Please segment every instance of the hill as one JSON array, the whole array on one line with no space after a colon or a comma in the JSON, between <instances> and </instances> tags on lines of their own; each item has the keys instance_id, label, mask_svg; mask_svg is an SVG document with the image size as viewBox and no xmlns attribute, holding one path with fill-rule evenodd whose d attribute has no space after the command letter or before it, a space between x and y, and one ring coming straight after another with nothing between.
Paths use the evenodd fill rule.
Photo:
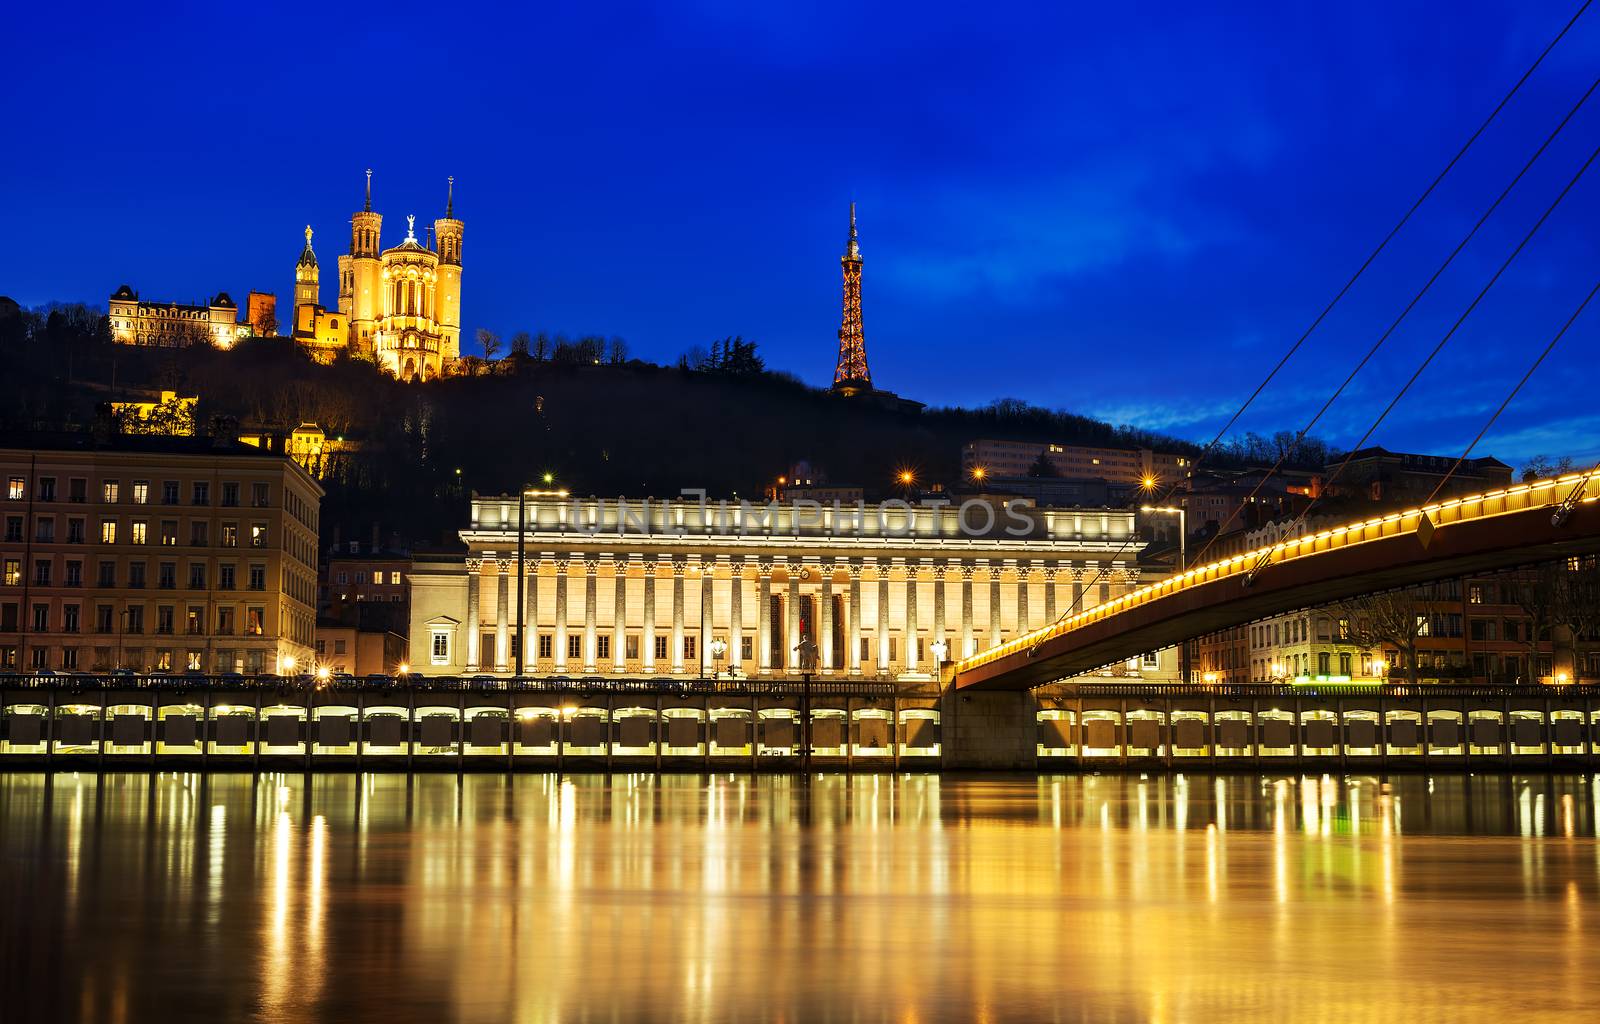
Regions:
<instances>
[{"instance_id":1,"label":"hill","mask_svg":"<svg viewBox=\"0 0 1600 1024\"><path fill-rule=\"evenodd\" d=\"M286 338L251 339L225 351L206 346L166 349L114 345L96 312L82 306L0 318L0 355L16 370L0 384L0 425L12 428L92 429L98 405L135 389L168 388L200 396L197 423L229 419L249 428L287 431L303 421L358 442L362 448L328 480L323 519L325 536L370 536L372 524L418 542L438 543L458 530L466 493L511 491L551 474L560 486L579 494L675 496L684 488L703 488L713 496L754 497L801 459L821 469L832 483L863 486L871 497L890 494L899 471L910 468L922 485L959 483L961 444L978 436L1088 443L1142 444L1194 451L1186 442L1009 400L976 410L954 408L907 412L838 396L748 362L732 372L704 363L666 367L637 360L613 363L539 361L520 354L492 364L472 363L479 372L421 384L397 382L361 360L315 364Z\"/></svg>"}]
</instances>

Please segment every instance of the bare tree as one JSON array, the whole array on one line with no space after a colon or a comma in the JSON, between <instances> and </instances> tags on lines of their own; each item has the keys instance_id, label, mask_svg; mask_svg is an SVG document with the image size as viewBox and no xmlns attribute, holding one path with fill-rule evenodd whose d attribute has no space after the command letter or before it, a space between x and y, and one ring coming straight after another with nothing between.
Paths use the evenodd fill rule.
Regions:
<instances>
[{"instance_id":1,"label":"bare tree","mask_svg":"<svg viewBox=\"0 0 1600 1024\"><path fill-rule=\"evenodd\" d=\"M482 348L485 361L492 361L501 348L501 341L498 335L486 328L480 327L476 333L477 340Z\"/></svg>"},{"instance_id":2,"label":"bare tree","mask_svg":"<svg viewBox=\"0 0 1600 1024\"><path fill-rule=\"evenodd\" d=\"M532 355L536 362L546 362L550 357L553 344L549 333L541 331L534 337Z\"/></svg>"},{"instance_id":3,"label":"bare tree","mask_svg":"<svg viewBox=\"0 0 1600 1024\"><path fill-rule=\"evenodd\" d=\"M626 341L620 337L613 336L609 342L609 361L611 365L621 365L627 361L628 349Z\"/></svg>"},{"instance_id":4,"label":"bare tree","mask_svg":"<svg viewBox=\"0 0 1600 1024\"><path fill-rule=\"evenodd\" d=\"M1432 586L1371 594L1336 603L1330 607L1341 620L1350 641L1358 646L1373 650L1392 648L1401 653L1408 683L1414 685L1418 682L1417 639L1429 632L1430 610L1427 603L1433 592Z\"/></svg>"},{"instance_id":5,"label":"bare tree","mask_svg":"<svg viewBox=\"0 0 1600 1024\"><path fill-rule=\"evenodd\" d=\"M529 352L531 339L529 333L525 331L519 331L510 338L510 352L515 355L528 356Z\"/></svg>"},{"instance_id":6,"label":"bare tree","mask_svg":"<svg viewBox=\"0 0 1600 1024\"><path fill-rule=\"evenodd\" d=\"M1532 456L1524 466L1521 472L1521 479L1525 482L1559 476L1572 470L1573 463L1570 456L1555 460L1541 454Z\"/></svg>"}]
</instances>

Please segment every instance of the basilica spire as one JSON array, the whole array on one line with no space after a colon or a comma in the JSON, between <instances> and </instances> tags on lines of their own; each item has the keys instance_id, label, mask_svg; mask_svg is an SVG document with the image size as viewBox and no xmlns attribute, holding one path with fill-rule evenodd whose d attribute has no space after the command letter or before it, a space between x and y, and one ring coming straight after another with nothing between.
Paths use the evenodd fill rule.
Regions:
<instances>
[{"instance_id":1,"label":"basilica spire","mask_svg":"<svg viewBox=\"0 0 1600 1024\"><path fill-rule=\"evenodd\" d=\"M316 267L317 260L312 247L313 230L309 224L304 229L305 241L305 246L298 260L298 265Z\"/></svg>"},{"instance_id":2,"label":"basilica spire","mask_svg":"<svg viewBox=\"0 0 1600 1024\"><path fill-rule=\"evenodd\" d=\"M453 219L453 176L447 176L447 200L446 219Z\"/></svg>"},{"instance_id":3,"label":"basilica spire","mask_svg":"<svg viewBox=\"0 0 1600 1024\"><path fill-rule=\"evenodd\" d=\"M366 171L366 187L365 202L363 212L371 212L371 183L373 171L369 167Z\"/></svg>"}]
</instances>

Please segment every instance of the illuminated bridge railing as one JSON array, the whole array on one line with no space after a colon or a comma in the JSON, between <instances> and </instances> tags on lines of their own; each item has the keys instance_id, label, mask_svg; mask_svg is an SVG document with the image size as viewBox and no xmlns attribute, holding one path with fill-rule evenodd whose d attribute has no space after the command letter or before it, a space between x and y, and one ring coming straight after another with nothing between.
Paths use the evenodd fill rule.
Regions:
<instances>
[{"instance_id":1,"label":"illuminated bridge railing","mask_svg":"<svg viewBox=\"0 0 1600 1024\"><path fill-rule=\"evenodd\" d=\"M1586 489L1593 471L1515 485L1504 489L1456 498L1417 508L1338 526L1199 566L1059 620L956 663L953 670L958 674L1021 652L1073 630L1158 601L1191 588L1225 578L1246 576L1266 554L1276 564L1333 552L1380 539L1415 533L1425 516L1434 528L1461 522L1484 519L1534 508L1560 506L1581 483ZM1592 503L1596 498L1585 493L1581 500Z\"/></svg>"},{"instance_id":2,"label":"illuminated bridge railing","mask_svg":"<svg viewBox=\"0 0 1600 1024\"><path fill-rule=\"evenodd\" d=\"M257 691L290 694L330 694L362 692L451 693L551 693L587 695L630 694L673 696L798 696L807 691L813 696L890 697L898 690L895 682L884 680L805 679L792 677L711 678L550 676L528 677L381 675L331 677L227 674L22 673L0 675L0 690L86 692L133 690L189 691Z\"/></svg>"}]
</instances>

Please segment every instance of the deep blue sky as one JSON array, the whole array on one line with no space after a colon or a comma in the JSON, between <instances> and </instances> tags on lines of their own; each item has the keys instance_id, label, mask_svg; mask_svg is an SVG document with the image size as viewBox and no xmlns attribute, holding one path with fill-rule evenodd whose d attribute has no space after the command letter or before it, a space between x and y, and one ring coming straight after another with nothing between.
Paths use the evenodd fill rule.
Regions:
<instances>
[{"instance_id":1,"label":"deep blue sky","mask_svg":"<svg viewBox=\"0 0 1600 1024\"><path fill-rule=\"evenodd\" d=\"M335 302L333 270L370 165L387 245L403 237L405 213L439 217L450 173L465 224L464 337L478 328L623 335L637 355L661 361L730 333L757 340L770 365L825 384L833 367L847 201L860 202L868 355L878 384L934 404L980 404L1005 395L1206 440L1577 6L1576 0L1514 4L1357 2L1333 5L1245 4L1219 14L1182 5L702 3L426 6L27 6L11 13L3 108L10 142L0 175L12 243L0 250L0 290L28 306L55 299L99 302L124 280L154 298L272 289L287 303L304 223L316 227L325 303ZM1600 70L1600 9L1590 12L1243 425L1265 431L1298 426ZM1573 194L1374 441L1396 449L1457 451L1599 275L1600 167ZM1319 432L1350 444L1600 138L1600 97L1594 98ZM1599 307L1565 341L1480 450L1516 462L1534 453L1600 458L1600 417L1592 408Z\"/></svg>"}]
</instances>

